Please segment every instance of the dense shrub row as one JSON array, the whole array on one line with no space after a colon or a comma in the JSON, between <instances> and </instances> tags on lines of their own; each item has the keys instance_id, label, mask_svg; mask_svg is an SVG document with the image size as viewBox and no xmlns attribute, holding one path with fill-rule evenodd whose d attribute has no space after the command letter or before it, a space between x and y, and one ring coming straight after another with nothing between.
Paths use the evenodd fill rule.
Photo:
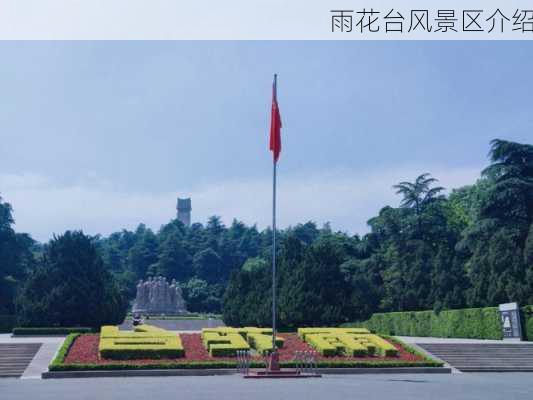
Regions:
<instances>
[{"instance_id":1,"label":"dense shrub row","mask_svg":"<svg viewBox=\"0 0 533 400\"><path fill-rule=\"evenodd\" d=\"M258 352L259 354L266 355L270 354L273 350L272 341L272 334L254 333L249 333L246 335L246 339L250 346ZM282 348L284 345L284 339L277 336L276 339L276 344L277 348Z\"/></svg>"},{"instance_id":2,"label":"dense shrub row","mask_svg":"<svg viewBox=\"0 0 533 400\"><path fill-rule=\"evenodd\" d=\"M158 315L151 318L161 320L196 320L217 319L222 319L222 314L214 314L208 313L204 314L200 313L188 313L185 315ZM132 314L131 312L126 315L126 320L132 320Z\"/></svg>"},{"instance_id":3,"label":"dense shrub row","mask_svg":"<svg viewBox=\"0 0 533 400\"><path fill-rule=\"evenodd\" d=\"M371 334L367 329L355 328L298 328L298 336L318 351L323 356L329 356L342 355L351 357L373 355L389 357L398 356L399 352L395 347L375 334Z\"/></svg>"},{"instance_id":4,"label":"dense shrub row","mask_svg":"<svg viewBox=\"0 0 533 400\"><path fill-rule=\"evenodd\" d=\"M33 327L29 328L23 327L16 327L18 328L13 328L12 333L15 336L23 335L26 336L34 335L33 336L58 335L68 335L74 333L90 333L93 331L92 328L84 327Z\"/></svg>"},{"instance_id":5,"label":"dense shrub row","mask_svg":"<svg viewBox=\"0 0 533 400\"><path fill-rule=\"evenodd\" d=\"M360 326L382 334L429 337L445 337L491 339L502 339L502 331L498 308L493 306L484 308L476 308L442 311L438 314L432 311L399 312L385 313L375 313L369 320L359 323L346 324L348 326ZM521 308L524 339L533 340L533 306L526 306Z\"/></svg>"},{"instance_id":6,"label":"dense shrub row","mask_svg":"<svg viewBox=\"0 0 533 400\"><path fill-rule=\"evenodd\" d=\"M101 328L101 332L99 344L99 353L102 358L115 359L119 360L144 358L155 359L170 357L184 357L184 349L179 336L169 331L148 325L142 325L135 328L135 332L121 331L115 326L105 326Z\"/></svg>"},{"instance_id":7,"label":"dense shrub row","mask_svg":"<svg viewBox=\"0 0 533 400\"><path fill-rule=\"evenodd\" d=\"M529 341L533 341L533 306L529 305L521 308L522 329L523 331L524 339Z\"/></svg>"},{"instance_id":8,"label":"dense shrub row","mask_svg":"<svg viewBox=\"0 0 533 400\"><path fill-rule=\"evenodd\" d=\"M244 327L245 328L222 327L217 328L206 328L202 329L202 341L206 350L208 350L211 356L235 356L237 351L249 350L251 347L259 353L263 355L269 354L272 350L272 328ZM276 346L281 349L284 343L284 339L276 335Z\"/></svg>"},{"instance_id":9,"label":"dense shrub row","mask_svg":"<svg viewBox=\"0 0 533 400\"><path fill-rule=\"evenodd\" d=\"M49 366L50 371L58 369L56 370L60 370L71 347L75 340L81 334L77 333L69 334L61 346L58 352L53 360Z\"/></svg>"},{"instance_id":10,"label":"dense shrub row","mask_svg":"<svg viewBox=\"0 0 533 400\"><path fill-rule=\"evenodd\" d=\"M128 370L151 369L233 369L237 367L237 362L227 361L206 361L204 362L171 363L151 364L60 364L54 363L49 366L49 371L74 371L97 370ZM365 361L355 361L351 360L347 361L332 360L330 361L320 361L315 364L319 368L385 368L408 367L441 367L444 363L433 361L424 361L415 363L408 361ZM296 368L302 362L291 361L280 363L281 367L286 368ZM259 361L252 361L249 368L264 368L266 363Z\"/></svg>"}]
</instances>

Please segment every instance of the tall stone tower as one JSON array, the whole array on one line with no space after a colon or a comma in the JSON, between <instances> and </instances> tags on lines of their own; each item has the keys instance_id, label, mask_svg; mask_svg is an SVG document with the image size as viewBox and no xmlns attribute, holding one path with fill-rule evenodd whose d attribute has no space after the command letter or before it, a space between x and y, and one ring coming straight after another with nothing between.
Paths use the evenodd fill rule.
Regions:
<instances>
[{"instance_id":1,"label":"tall stone tower","mask_svg":"<svg viewBox=\"0 0 533 400\"><path fill-rule=\"evenodd\" d=\"M189 198L184 199L178 198L177 201L177 219L182 222L185 226L190 226L191 222L191 199Z\"/></svg>"}]
</instances>

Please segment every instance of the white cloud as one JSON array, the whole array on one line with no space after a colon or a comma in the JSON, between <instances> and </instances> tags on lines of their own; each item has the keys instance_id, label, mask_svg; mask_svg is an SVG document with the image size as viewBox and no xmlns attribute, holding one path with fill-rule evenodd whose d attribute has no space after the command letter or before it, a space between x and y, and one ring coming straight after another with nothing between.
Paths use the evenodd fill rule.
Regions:
<instances>
[{"instance_id":1,"label":"white cloud","mask_svg":"<svg viewBox=\"0 0 533 400\"><path fill-rule=\"evenodd\" d=\"M92 178L73 185L60 185L52 179L36 174L27 173L18 175L0 175L0 195L13 206L17 232L30 232L36 240L46 241L55 233L61 233L68 229L83 229L86 233L107 235L122 228L133 229L142 221L155 230L175 216L176 192L132 193L116 189L112 182ZM341 170L298 175L280 175L278 183L278 226L283 227L310 220L318 223L331 222L333 229L357 233L367 233L366 221L373 216L385 205L397 205L399 200L391 186L402 180L412 180L422 172L431 171L444 187L451 188L473 183L479 175L480 168L461 168L453 169L435 166L430 168L409 167L391 170L357 171ZM260 229L271 223L272 184L269 176L259 180L232 180L191 188L187 193L192 199L192 221L205 222L210 215L220 215L227 224L235 217L249 224L257 223Z\"/></svg>"}]
</instances>

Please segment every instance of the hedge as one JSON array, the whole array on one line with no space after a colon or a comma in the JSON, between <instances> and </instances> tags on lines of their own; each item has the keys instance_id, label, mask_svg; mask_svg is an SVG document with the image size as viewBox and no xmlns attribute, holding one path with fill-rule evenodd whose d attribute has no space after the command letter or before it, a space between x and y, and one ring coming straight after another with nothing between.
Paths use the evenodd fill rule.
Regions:
<instances>
[{"instance_id":1,"label":"hedge","mask_svg":"<svg viewBox=\"0 0 533 400\"><path fill-rule=\"evenodd\" d=\"M134 345L111 345L106 343L104 339L99 348L101 358L119 360L142 359L178 358L184 356L184 350L178 347L182 343L164 343L160 345L160 348L145 348L149 345L145 343Z\"/></svg>"},{"instance_id":2,"label":"hedge","mask_svg":"<svg viewBox=\"0 0 533 400\"><path fill-rule=\"evenodd\" d=\"M326 356L342 355L351 356L357 356L376 355L388 357L393 357L398 355L398 350L392 345L377 335L371 333L365 328L298 328L298 336L318 351L321 355Z\"/></svg>"},{"instance_id":3,"label":"hedge","mask_svg":"<svg viewBox=\"0 0 533 400\"><path fill-rule=\"evenodd\" d=\"M190 362L168 363L138 364L77 364L52 364L48 367L50 371L73 371L96 370L128 370L151 369L226 369L228 368L233 369L237 367L237 362L225 361L210 361L206 362ZM252 368L258 368L265 367L265 362L252 362L250 366Z\"/></svg>"},{"instance_id":4,"label":"hedge","mask_svg":"<svg viewBox=\"0 0 533 400\"><path fill-rule=\"evenodd\" d=\"M259 353L263 355L269 354L272 350L272 328L244 327L240 328L228 327L220 327L216 328L203 328L201 336L204 347L208 350L211 356L235 356L237 351L245 351L250 349L250 347L254 349ZM282 348L285 340L281 337L277 336L275 341L278 348Z\"/></svg>"},{"instance_id":5,"label":"hedge","mask_svg":"<svg viewBox=\"0 0 533 400\"><path fill-rule=\"evenodd\" d=\"M52 368L58 367L60 368L63 364L66 356L71 347L75 340L81 334L77 333L73 333L68 335L59 350L56 356L53 360L49 367L49 371L55 370Z\"/></svg>"},{"instance_id":6,"label":"hedge","mask_svg":"<svg viewBox=\"0 0 533 400\"><path fill-rule=\"evenodd\" d=\"M493 339L498 340L502 339L502 332L499 312L497 307L487 307L485 308L474 308L442 311L438 314L432 311L394 312L390 313L376 313L367 321L342 325L352 327L364 327L380 334L407 336L485 339ZM522 326L524 339L533 341L533 306L526 306L521 309Z\"/></svg>"},{"instance_id":7,"label":"hedge","mask_svg":"<svg viewBox=\"0 0 533 400\"><path fill-rule=\"evenodd\" d=\"M524 339L529 341L533 341L533 306L529 305L530 306L525 306L521 308L522 332L523 330Z\"/></svg>"},{"instance_id":8,"label":"hedge","mask_svg":"<svg viewBox=\"0 0 533 400\"><path fill-rule=\"evenodd\" d=\"M217 314L208 314L190 313L185 315L153 315L146 318L145 316L145 321L147 324L151 320L205 320L212 319L221 320L223 315ZM125 320L133 320L133 313L128 313Z\"/></svg>"},{"instance_id":9,"label":"hedge","mask_svg":"<svg viewBox=\"0 0 533 400\"><path fill-rule=\"evenodd\" d=\"M236 368L238 364L237 361L225 361L220 360L192 362L165 362L150 364L125 364L121 363L111 364L64 364L65 358L75 340L81 334L70 334L65 340L51 364L49 366L49 371L74 371L97 370L128 370L151 369L221 369ZM323 360L317 361L316 366L319 368L381 368L404 367L442 367L443 363L435 360L397 339L384 335L383 337L392 342L402 346L405 350L422 358L422 361L389 361L328 360ZM301 361L286 361L280 363L281 367L290 368L296 368L300 366ZM250 364L250 368L263 368L266 366L265 362L252 360Z\"/></svg>"},{"instance_id":10,"label":"hedge","mask_svg":"<svg viewBox=\"0 0 533 400\"><path fill-rule=\"evenodd\" d=\"M14 315L0 315L0 333L10 333L16 324L16 316Z\"/></svg>"},{"instance_id":11,"label":"hedge","mask_svg":"<svg viewBox=\"0 0 533 400\"><path fill-rule=\"evenodd\" d=\"M367 348L370 344L375 350L375 354L386 357L391 357L398 356L399 352L395 347L385 340L377 335L373 334L365 334L361 335L357 335L367 342Z\"/></svg>"},{"instance_id":12,"label":"hedge","mask_svg":"<svg viewBox=\"0 0 533 400\"><path fill-rule=\"evenodd\" d=\"M308 344L314 348L323 356L333 356L337 355L338 351L338 346L340 347L342 345L337 342L331 343L330 338L323 336L326 334L310 334L312 335L307 335L305 340Z\"/></svg>"},{"instance_id":13,"label":"hedge","mask_svg":"<svg viewBox=\"0 0 533 400\"><path fill-rule=\"evenodd\" d=\"M252 348L256 350L259 354L266 355L270 354L273 350L272 341L272 334L268 335L259 333L247 333L247 341ZM275 340L277 348L282 348L284 345L284 340L282 337L276 336L276 340Z\"/></svg>"},{"instance_id":14,"label":"hedge","mask_svg":"<svg viewBox=\"0 0 533 400\"><path fill-rule=\"evenodd\" d=\"M68 335L74 333L89 333L93 332L93 328L83 327L33 327L29 328L23 327L16 327L18 328L13 328L12 333L15 336L22 335L29 336L33 335L35 336L58 335Z\"/></svg>"},{"instance_id":15,"label":"hedge","mask_svg":"<svg viewBox=\"0 0 533 400\"><path fill-rule=\"evenodd\" d=\"M341 328L321 327L308 327L304 328L298 328L297 333L299 338L305 341L306 335L313 334L323 334L340 333L361 334L367 334L371 332L367 329L361 328L345 328L339 329Z\"/></svg>"},{"instance_id":16,"label":"hedge","mask_svg":"<svg viewBox=\"0 0 533 400\"><path fill-rule=\"evenodd\" d=\"M237 367L237 362L211 361L209 362L190 362L147 364L52 364L48 367L50 371L75 371L98 370L129 370L152 369L233 369ZM408 367L442 367L443 363L434 361L420 361L416 362L404 361L352 361L332 360L330 361L320 361L316 363L317 368L385 368ZM282 368L297 368L302 362L291 361L279 363ZM265 368L265 362L251 362L250 368Z\"/></svg>"},{"instance_id":17,"label":"hedge","mask_svg":"<svg viewBox=\"0 0 533 400\"><path fill-rule=\"evenodd\" d=\"M242 351L249 350L250 346L240 334L236 333L229 333L225 334L212 332L202 332L202 343L211 356L235 356L237 351Z\"/></svg>"},{"instance_id":18,"label":"hedge","mask_svg":"<svg viewBox=\"0 0 533 400\"><path fill-rule=\"evenodd\" d=\"M155 359L170 357L184 357L184 349L179 336L169 331L156 327L148 325L141 325L136 327L134 332L129 332L119 331L116 326L102 326L99 344L99 353L102 358L120 360L146 358Z\"/></svg>"}]
</instances>

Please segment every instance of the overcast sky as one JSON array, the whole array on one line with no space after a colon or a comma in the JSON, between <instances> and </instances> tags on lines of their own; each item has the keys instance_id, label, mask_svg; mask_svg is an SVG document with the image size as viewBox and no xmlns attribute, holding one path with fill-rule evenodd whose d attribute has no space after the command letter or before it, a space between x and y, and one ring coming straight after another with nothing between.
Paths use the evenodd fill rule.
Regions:
<instances>
[{"instance_id":1,"label":"overcast sky","mask_svg":"<svg viewBox=\"0 0 533 400\"><path fill-rule=\"evenodd\" d=\"M135 228L142 221L155 230L175 216L176 196L192 197L193 221L202 222L215 213L227 223L236 218L263 228L271 222L271 156L267 148L270 112L272 73L279 73L279 100L283 124L283 147L279 167L279 224L283 227L312 219L320 225L329 221L334 229L357 233L367 233L366 221L386 205L397 206L400 200L391 187L400 180L412 180L422 172L431 172L447 189L473 183L486 163L490 139L499 138L532 143L531 89L533 85L533 42L1 42L0 47L0 196L13 205L17 231L28 232L41 242L68 229L81 229L92 234Z\"/></svg>"}]
</instances>

